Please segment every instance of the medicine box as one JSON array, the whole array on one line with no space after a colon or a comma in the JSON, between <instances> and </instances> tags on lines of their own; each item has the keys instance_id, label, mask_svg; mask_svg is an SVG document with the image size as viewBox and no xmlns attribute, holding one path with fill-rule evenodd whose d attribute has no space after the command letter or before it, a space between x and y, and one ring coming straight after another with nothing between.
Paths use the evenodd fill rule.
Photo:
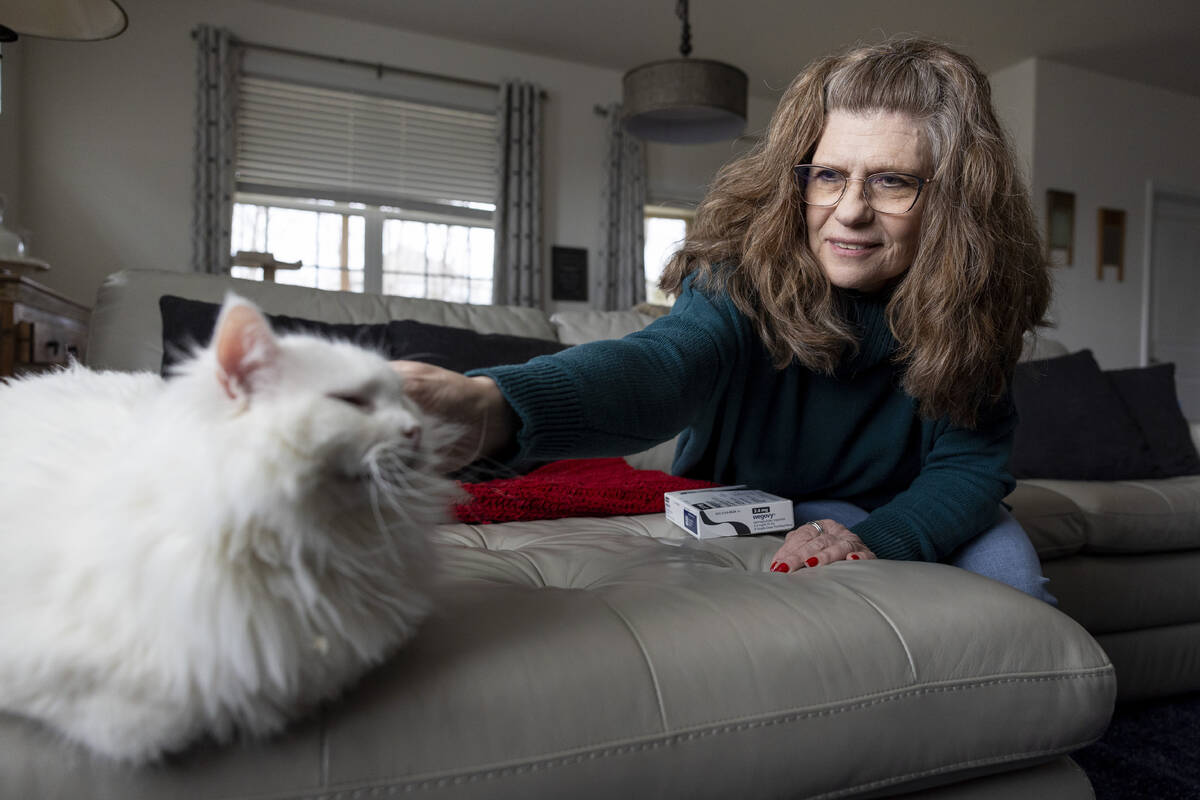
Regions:
<instances>
[{"instance_id":1,"label":"medicine box","mask_svg":"<svg viewBox=\"0 0 1200 800\"><path fill-rule=\"evenodd\" d=\"M667 518L700 539L785 532L794 529L793 508L791 501L762 491L742 486L721 487L670 492L664 494L665 512Z\"/></svg>"}]
</instances>

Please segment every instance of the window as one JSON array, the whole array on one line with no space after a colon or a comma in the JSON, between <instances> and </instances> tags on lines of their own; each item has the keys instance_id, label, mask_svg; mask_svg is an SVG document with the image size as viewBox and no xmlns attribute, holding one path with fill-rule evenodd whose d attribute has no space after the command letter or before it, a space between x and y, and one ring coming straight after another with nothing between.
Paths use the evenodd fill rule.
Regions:
<instances>
[{"instance_id":1,"label":"window","mask_svg":"<svg viewBox=\"0 0 1200 800\"><path fill-rule=\"evenodd\" d=\"M323 289L365 292L367 250L380 253L379 289L381 293L481 304L491 304L493 280L493 231L491 227L395 208L312 199L298 199L239 193L234 208L232 252L272 253L278 262L302 262L300 269L278 269L275 274L275 282ZM234 277L258 279L262 276L257 267L234 266L231 271ZM379 232L376 240L368 241L367 230Z\"/></svg>"},{"instance_id":2,"label":"window","mask_svg":"<svg viewBox=\"0 0 1200 800\"><path fill-rule=\"evenodd\" d=\"M492 298L493 252L494 236L491 228L458 224L449 224L397 216L383 220L383 293L418 297L433 297L450 301L489 304Z\"/></svg>"},{"instance_id":3,"label":"window","mask_svg":"<svg viewBox=\"0 0 1200 800\"><path fill-rule=\"evenodd\" d=\"M393 294L486 304L491 302L496 114L247 75L241 79L237 125L236 186L231 250L270 253L280 262L302 262L300 269L277 269L275 281L325 289ZM260 277L258 268L234 267L236 277Z\"/></svg>"},{"instance_id":4,"label":"window","mask_svg":"<svg viewBox=\"0 0 1200 800\"><path fill-rule=\"evenodd\" d=\"M647 302L660 305L672 305L675 297L664 294L658 287L664 269L685 240L694 215L693 211L661 206L647 205L645 209L645 227L644 264Z\"/></svg>"},{"instance_id":5,"label":"window","mask_svg":"<svg viewBox=\"0 0 1200 800\"><path fill-rule=\"evenodd\" d=\"M239 193L233 211L232 252L272 253L279 262L300 262L304 265L299 270L279 269L275 275L275 282L323 289L360 292L364 291L364 241L365 219L363 206L323 201L243 194ZM260 279L262 274L258 268L234 265L231 272L234 277Z\"/></svg>"}]
</instances>

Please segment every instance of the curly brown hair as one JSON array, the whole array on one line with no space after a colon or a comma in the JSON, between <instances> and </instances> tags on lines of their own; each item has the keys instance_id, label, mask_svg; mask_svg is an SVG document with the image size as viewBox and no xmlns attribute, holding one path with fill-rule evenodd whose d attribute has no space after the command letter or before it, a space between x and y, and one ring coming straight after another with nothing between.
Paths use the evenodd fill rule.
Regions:
<instances>
[{"instance_id":1,"label":"curly brown hair","mask_svg":"<svg viewBox=\"0 0 1200 800\"><path fill-rule=\"evenodd\" d=\"M985 410L1004 398L1027 331L1043 323L1051 292L1051 281L1034 215L1011 148L993 109L988 79L969 58L940 43L920 38L899 38L816 60L790 84L779 102L764 139L753 150L723 167L699 209L691 234L663 273L662 288L674 293L693 271L701 285L721 287L749 319L780 370L795 360L813 370L831 374L845 350L858 347L854 331L838 312L832 285L808 247L803 205L793 178L792 166L809 161L821 135L827 112L904 112L924 124L936 167L928 191L917 253L890 298L886 317L899 345L896 360L904 365L903 390L916 399L921 414L931 419L946 416L957 425L975 428Z\"/></svg>"}]
</instances>

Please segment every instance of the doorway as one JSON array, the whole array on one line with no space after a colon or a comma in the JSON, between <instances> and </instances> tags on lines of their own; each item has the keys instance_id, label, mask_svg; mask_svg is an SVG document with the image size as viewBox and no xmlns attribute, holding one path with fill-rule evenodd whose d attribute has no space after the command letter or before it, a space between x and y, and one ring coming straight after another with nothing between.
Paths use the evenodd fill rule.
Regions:
<instances>
[{"instance_id":1,"label":"doorway","mask_svg":"<svg viewBox=\"0 0 1200 800\"><path fill-rule=\"evenodd\" d=\"M1147 323L1144 329L1144 362L1151 363L1173 362L1176 366L1176 388L1184 415L1190 422L1200 422L1200 194L1151 187L1148 191L1151 206L1147 282Z\"/></svg>"}]
</instances>

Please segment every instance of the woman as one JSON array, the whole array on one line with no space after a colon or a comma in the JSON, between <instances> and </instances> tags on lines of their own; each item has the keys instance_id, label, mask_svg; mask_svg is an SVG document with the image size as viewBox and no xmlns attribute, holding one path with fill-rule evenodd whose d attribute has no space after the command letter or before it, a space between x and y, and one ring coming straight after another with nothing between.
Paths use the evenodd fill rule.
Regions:
<instances>
[{"instance_id":1,"label":"woman","mask_svg":"<svg viewBox=\"0 0 1200 800\"><path fill-rule=\"evenodd\" d=\"M841 560L879 558L947 561L998 579L1050 602L1035 552L1000 500L1014 487L1007 466L1015 420L1009 384L1026 332L1042 322L1051 287L1030 206L991 103L987 79L969 59L935 42L905 38L815 61L785 92L761 146L723 168L698 212L695 228L664 274L663 288L679 295L671 314L622 340L584 345L519 366L493 368L465 378L418 364L401 364L414 398L429 410L463 423L478 455L543 459L632 453L681 433L672 472L729 484L743 483L797 500L797 519L811 520L787 535L770 568L781 573Z\"/></svg>"}]
</instances>

